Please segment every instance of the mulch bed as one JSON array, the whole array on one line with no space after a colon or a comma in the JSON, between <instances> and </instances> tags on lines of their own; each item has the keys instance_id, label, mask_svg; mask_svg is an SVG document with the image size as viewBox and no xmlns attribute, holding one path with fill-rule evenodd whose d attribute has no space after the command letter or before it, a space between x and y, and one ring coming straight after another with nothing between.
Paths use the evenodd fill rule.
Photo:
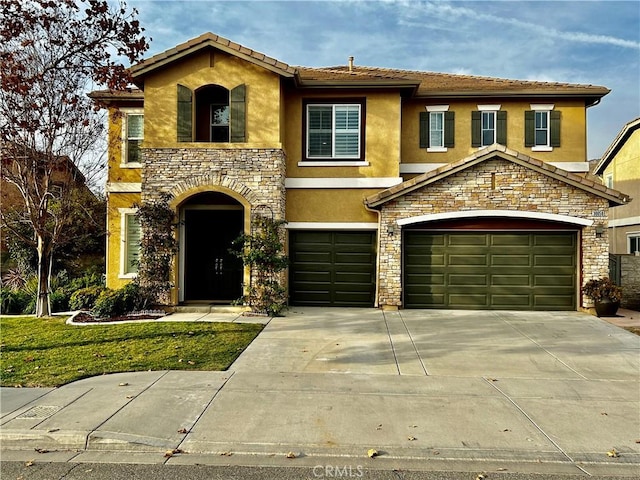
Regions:
<instances>
[{"instance_id":1,"label":"mulch bed","mask_svg":"<svg viewBox=\"0 0 640 480\"><path fill-rule=\"evenodd\" d=\"M114 317L102 318L94 317L90 312L80 312L74 317L73 321L76 323L86 323L109 322L135 321L138 320L153 320L161 318L167 315L163 312L150 312L132 313Z\"/></svg>"}]
</instances>

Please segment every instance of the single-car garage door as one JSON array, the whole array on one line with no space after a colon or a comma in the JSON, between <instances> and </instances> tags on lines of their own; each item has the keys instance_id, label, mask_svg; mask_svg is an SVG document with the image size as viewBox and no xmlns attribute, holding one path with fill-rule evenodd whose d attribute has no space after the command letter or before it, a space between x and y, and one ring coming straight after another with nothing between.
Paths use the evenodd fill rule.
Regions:
<instances>
[{"instance_id":1,"label":"single-car garage door","mask_svg":"<svg viewBox=\"0 0 640 480\"><path fill-rule=\"evenodd\" d=\"M373 306L375 290L375 232L367 231L290 231L289 254L291 261L289 277L289 286L290 300L293 305L327 306L349 306L368 307Z\"/></svg>"},{"instance_id":2,"label":"single-car garage door","mask_svg":"<svg viewBox=\"0 0 640 480\"><path fill-rule=\"evenodd\" d=\"M404 267L403 283L404 305L408 308L501 309L526 310L572 310L576 309L577 246L577 234L573 232L451 232L405 231L404 236Z\"/></svg>"}]
</instances>

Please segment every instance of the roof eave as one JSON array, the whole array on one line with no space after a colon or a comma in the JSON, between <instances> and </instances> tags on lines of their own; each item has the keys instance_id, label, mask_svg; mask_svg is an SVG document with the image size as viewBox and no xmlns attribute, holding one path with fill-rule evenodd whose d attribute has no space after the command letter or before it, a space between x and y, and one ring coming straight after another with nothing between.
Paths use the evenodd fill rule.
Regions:
<instances>
[{"instance_id":1,"label":"roof eave","mask_svg":"<svg viewBox=\"0 0 640 480\"><path fill-rule=\"evenodd\" d=\"M602 175L619 150L623 146L634 131L640 128L640 118L636 118L636 119L626 124L621 130L613 141L609 146L594 169L594 174L598 175Z\"/></svg>"},{"instance_id":2,"label":"roof eave","mask_svg":"<svg viewBox=\"0 0 640 480\"><path fill-rule=\"evenodd\" d=\"M609 88L597 91L591 90L583 90L571 92L554 90L549 90L521 90L517 91L509 90L493 90L489 91L485 90L451 91L429 90L422 90L414 97L419 98L432 98L436 99L440 98L445 99L467 97L491 97L514 98L518 97L537 98L547 98L551 97L558 98L584 98L588 107L593 105L610 92Z\"/></svg>"}]
</instances>

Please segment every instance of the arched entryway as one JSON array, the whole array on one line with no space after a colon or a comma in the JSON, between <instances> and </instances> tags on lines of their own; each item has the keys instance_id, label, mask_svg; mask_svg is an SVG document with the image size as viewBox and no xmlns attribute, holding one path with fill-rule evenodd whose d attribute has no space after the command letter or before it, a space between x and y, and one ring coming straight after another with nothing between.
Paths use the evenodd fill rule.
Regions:
<instances>
[{"instance_id":1,"label":"arched entryway","mask_svg":"<svg viewBox=\"0 0 640 480\"><path fill-rule=\"evenodd\" d=\"M243 263L229 251L233 241L243 233L245 228L245 210L242 204L230 196L219 192L204 192L193 195L179 206L180 222L180 276L179 301L189 303L230 303L242 296L243 278Z\"/></svg>"}]
</instances>

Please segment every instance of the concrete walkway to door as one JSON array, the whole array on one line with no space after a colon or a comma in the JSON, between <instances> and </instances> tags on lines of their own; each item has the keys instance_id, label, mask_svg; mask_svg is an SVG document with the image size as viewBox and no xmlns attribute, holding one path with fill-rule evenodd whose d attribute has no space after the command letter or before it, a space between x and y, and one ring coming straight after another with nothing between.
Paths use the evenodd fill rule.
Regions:
<instances>
[{"instance_id":1,"label":"concrete walkway to door","mask_svg":"<svg viewBox=\"0 0 640 480\"><path fill-rule=\"evenodd\" d=\"M26 391L22 405L11 391L11 404L6 403L3 389L1 441L4 461L33 454L33 448L58 450L47 454L63 461L87 462L314 466L323 465L370 469L387 469L471 472L509 472L637 476L640 466L640 337L595 317L577 312L526 312L407 310L392 313L373 309L293 308L286 317L274 318L227 372L142 372L94 377L28 398ZM189 454L163 457L167 449L178 449ZM367 451L373 448L381 455L368 459ZM239 320L232 314L227 314L226 321Z\"/></svg>"}]
</instances>

